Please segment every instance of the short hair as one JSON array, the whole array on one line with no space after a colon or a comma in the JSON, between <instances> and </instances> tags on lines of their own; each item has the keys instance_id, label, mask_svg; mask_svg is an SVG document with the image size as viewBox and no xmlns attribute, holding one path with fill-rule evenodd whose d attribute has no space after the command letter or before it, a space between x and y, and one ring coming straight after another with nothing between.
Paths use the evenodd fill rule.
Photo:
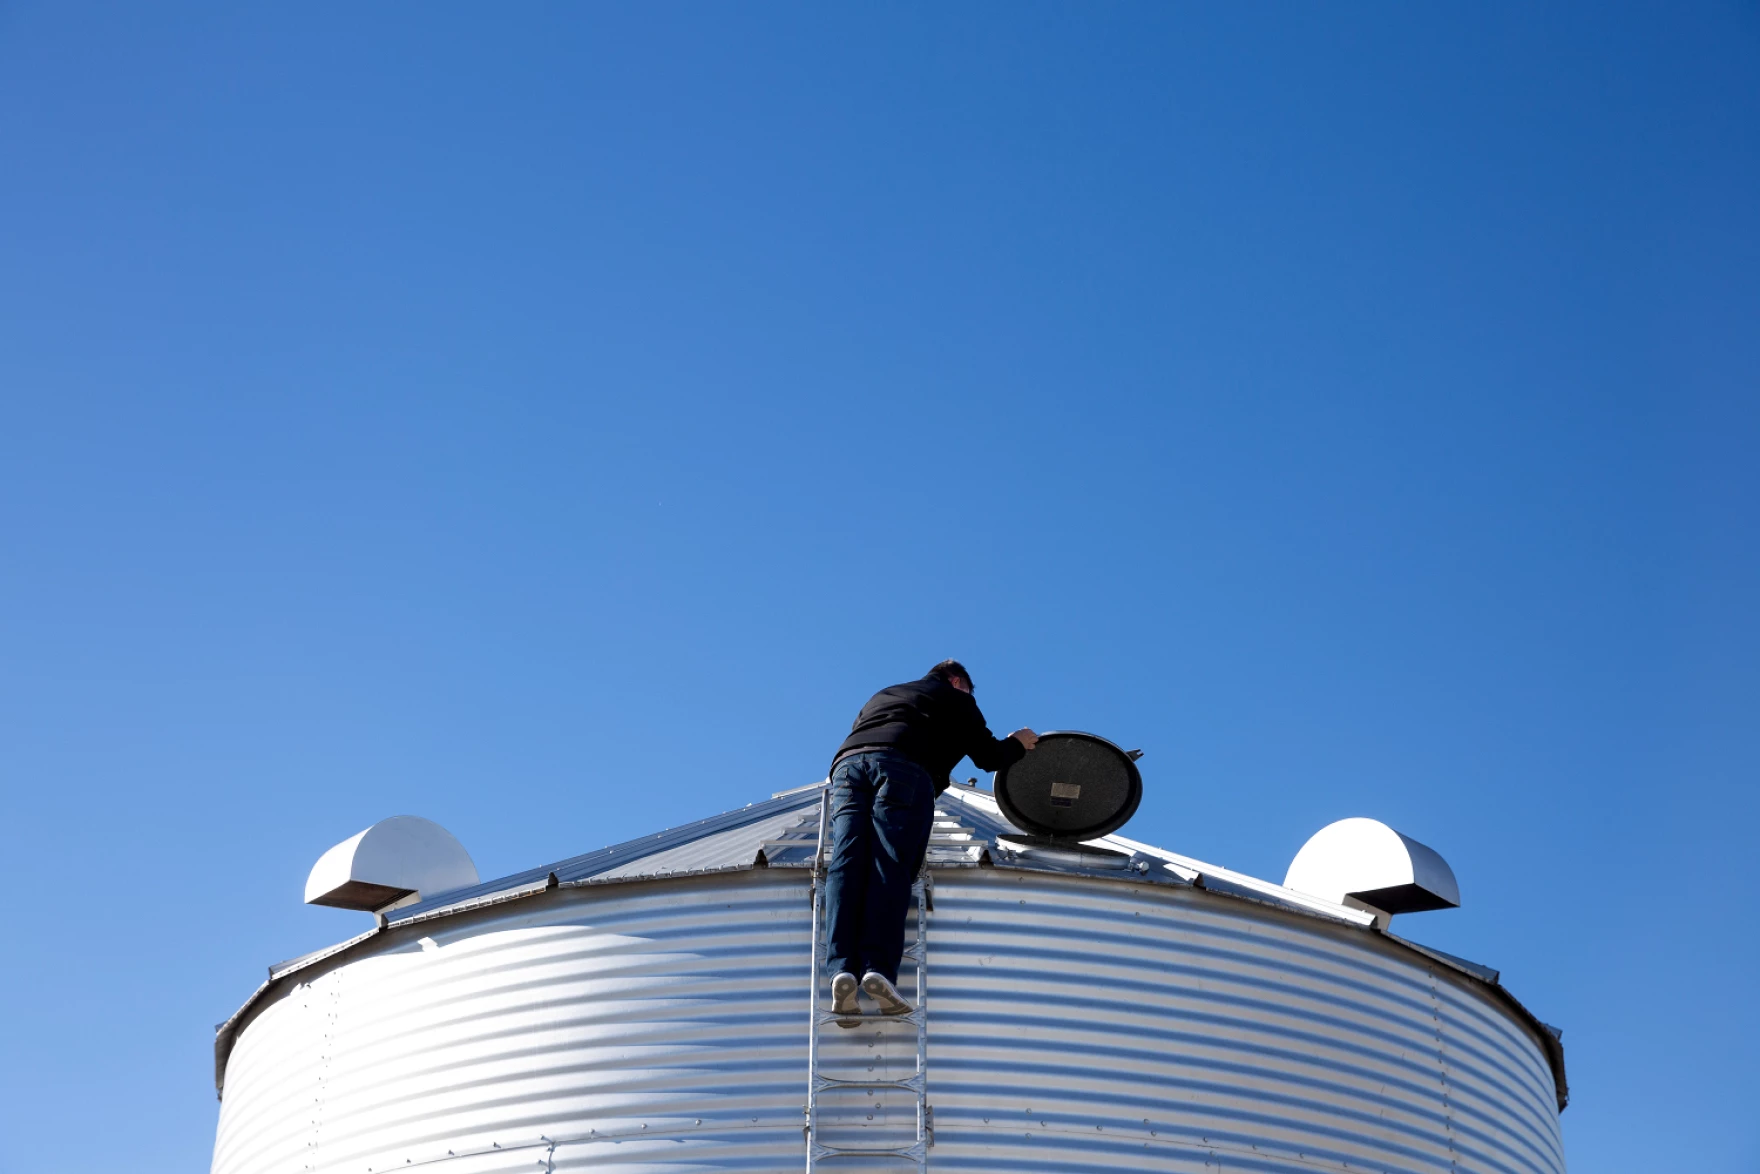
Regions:
<instances>
[{"instance_id":1,"label":"short hair","mask_svg":"<svg viewBox=\"0 0 1760 1174\"><path fill-rule=\"evenodd\" d=\"M936 677L951 684L951 678L958 677L964 680L969 688L976 692L970 673L958 660L948 659L934 665L927 675L931 677Z\"/></svg>"}]
</instances>

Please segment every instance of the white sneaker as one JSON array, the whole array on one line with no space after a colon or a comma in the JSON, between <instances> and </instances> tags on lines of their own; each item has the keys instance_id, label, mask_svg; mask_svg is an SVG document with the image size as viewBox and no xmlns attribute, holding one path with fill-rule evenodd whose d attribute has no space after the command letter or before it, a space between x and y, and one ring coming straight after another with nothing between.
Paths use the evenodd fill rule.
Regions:
<instances>
[{"instance_id":1,"label":"white sneaker","mask_svg":"<svg viewBox=\"0 0 1760 1174\"><path fill-rule=\"evenodd\" d=\"M899 1015L909 1013L912 1009L911 1005L899 994L892 982L878 972L869 971L862 977L861 988L878 1003L882 1013L888 1015Z\"/></svg>"},{"instance_id":2,"label":"white sneaker","mask_svg":"<svg viewBox=\"0 0 1760 1174\"><path fill-rule=\"evenodd\" d=\"M852 1028L860 1025L858 995L858 981L853 973L845 971L834 976L831 986L833 1009L835 1014L852 1017L837 1020L839 1027Z\"/></svg>"}]
</instances>

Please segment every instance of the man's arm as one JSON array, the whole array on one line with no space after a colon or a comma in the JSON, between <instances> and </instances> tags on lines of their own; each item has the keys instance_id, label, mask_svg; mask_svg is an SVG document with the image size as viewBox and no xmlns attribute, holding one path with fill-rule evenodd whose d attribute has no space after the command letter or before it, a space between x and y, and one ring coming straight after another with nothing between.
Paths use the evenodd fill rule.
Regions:
<instances>
[{"instance_id":1,"label":"man's arm","mask_svg":"<svg viewBox=\"0 0 1760 1174\"><path fill-rule=\"evenodd\" d=\"M989 729L975 701L969 701L972 726L965 745L966 756L982 770L996 772L1018 760L1037 743L1037 735L1030 729L1023 728L1002 739L996 739Z\"/></svg>"}]
</instances>

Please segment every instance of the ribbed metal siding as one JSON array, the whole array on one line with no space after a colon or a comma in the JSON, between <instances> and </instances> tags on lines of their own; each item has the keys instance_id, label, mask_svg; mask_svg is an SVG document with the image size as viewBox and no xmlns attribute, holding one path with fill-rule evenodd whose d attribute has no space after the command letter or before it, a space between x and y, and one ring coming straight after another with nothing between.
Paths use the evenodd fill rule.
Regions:
<instances>
[{"instance_id":1,"label":"ribbed metal siding","mask_svg":"<svg viewBox=\"0 0 1760 1174\"><path fill-rule=\"evenodd\" d=\"M1000 870L940 871L931 934L931 1101L935 1109L934 1168L952 1170L1563 1171L1550 1071L1527 1033L1463 980L1369 934L1199 891ZM377 952L318 973L265 1008L242 1032L228 1068L214 1174L279 1174L310 1170L371 1174L440 1162L446 1174L579 1169L789 1171L801 1165L808 907L804 874L780 869L569 890L384 936Z\"/></svg>"},{"instance_id":2,"label":"ribbed metal siding","mask_svg":"<svg viewBox=\"0 0 1760 1174\"><path fill-rule=\"evenodd\" d=\"M804 1072L807 901L803 873L757 872L562 891L476 914L426 923L385 938L387 948L309 979L246 1026L230 1059L214 1164L216 1174L386 1170L472 1154L469 1170L531 1170L547 1138L667 1136L674 1152L712 1139L717 1168L780 1169L794 1165ZM620 1139L603 1145L571 1144L556 1154L558 1168L596 1149L625 1150Z\"/></svg>"},{"instance_id":3,"label":"ribbed metal siding","mask_svg":"<svg viewBox=\"0 0 1760 1174\"><path fill-rule=\"evenodd\" d=\"M1142 1168L1152 1152L1154 1168L1209 1168L1552 1172L1564 1169L1550 1070L1526 1032L1453 976L1365 933L1211 894L998 870L954 874L938 882L932 936L932 1093L937 1125L937 1164L945 1168ZM1013 1135L984 1162L967 1163L968 1147L1001 1130Z\"/></svg>"}]
</instances>

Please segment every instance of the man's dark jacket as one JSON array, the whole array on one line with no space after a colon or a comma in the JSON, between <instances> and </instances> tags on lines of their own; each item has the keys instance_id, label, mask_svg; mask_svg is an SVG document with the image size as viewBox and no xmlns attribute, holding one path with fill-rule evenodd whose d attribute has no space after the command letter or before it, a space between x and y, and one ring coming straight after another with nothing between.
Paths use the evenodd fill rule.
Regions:
<instances>
[{"instance_id":1,"label":"man's dark jacket","mask_svg":"<svg viewBox=\"0 0 1760 1174\"><path fill-rule=\"evenodd\" d=\"M833 760L858 749L890 748L928 770L938 793L947 787L950 773L962 758L969 757L981 769L994 772L1020 759L1026 752L1022 743L1012 737L999 740L992 735L974 698L933 674L917 681L896 685L878 692L866 703Z\"/></svg>"}]
</instances>

